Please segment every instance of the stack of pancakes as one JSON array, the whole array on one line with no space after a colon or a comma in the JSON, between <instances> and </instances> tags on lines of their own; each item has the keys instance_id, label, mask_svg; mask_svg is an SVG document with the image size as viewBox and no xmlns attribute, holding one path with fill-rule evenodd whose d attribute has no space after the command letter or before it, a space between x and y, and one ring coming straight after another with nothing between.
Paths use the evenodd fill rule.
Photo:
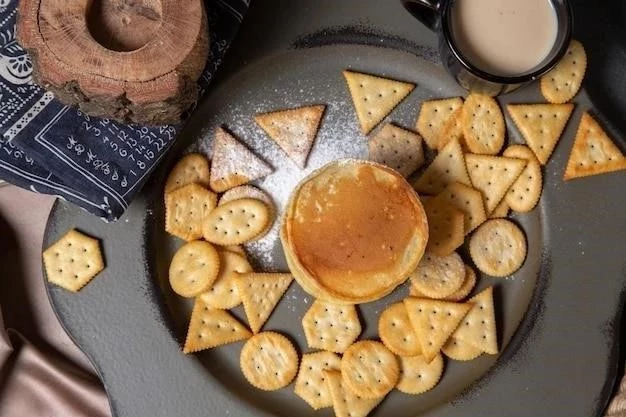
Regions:
<instances>
[{"instance_id":1,"label":"stack of pancakes","mask_svg":"<svg viewBox=\"0 0 626 417\"><path fill-rule=\"evenodd\" d=\"M281 239L288 264L295 278L306 291L317 298L334 303L353 304L373 301L386 295L407 279L422 258L428 239L428 226L426 216L416 193L401 175L389 168L370 162L355 160L339 160L331 163L313 173L302 181L292 194L285 211L281 232Z\"/></svg>"}]
</instances>

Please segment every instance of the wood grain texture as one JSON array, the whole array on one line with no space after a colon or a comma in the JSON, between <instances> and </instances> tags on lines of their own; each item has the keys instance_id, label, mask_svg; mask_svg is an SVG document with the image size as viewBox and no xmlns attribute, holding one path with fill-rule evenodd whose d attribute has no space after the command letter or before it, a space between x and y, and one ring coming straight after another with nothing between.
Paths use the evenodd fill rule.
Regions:
<instances>
[{"instance_id":1,"label":"wood grain texture","mask_svg":"<svg viewBox=\"0 0 626 417\"><path fill-rule=\"evenodd\" d=\"M100 1L78 0L70 2L62 0L23 0L19 4L17 34L19 42L30 54L34 64L33 76L36 82L54 93L63 103L75 106L90 115L143 124L166 124L179 122L183 113L195 102L198 96L197 80L200 76L206 62L209 44L206 14L201 0L118 0Z\"/></svg>"}]
</instances>

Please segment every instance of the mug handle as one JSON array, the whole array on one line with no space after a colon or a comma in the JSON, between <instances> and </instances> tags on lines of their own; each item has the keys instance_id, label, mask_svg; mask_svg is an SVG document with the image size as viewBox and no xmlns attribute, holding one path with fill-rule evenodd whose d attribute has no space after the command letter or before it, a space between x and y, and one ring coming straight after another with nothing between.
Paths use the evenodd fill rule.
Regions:
<instances>
[{"instance_id":1,"label":"mug handle","mask_svg":"<svg viewBox=\"0 0 626 417\"><path fill-rule=\"evenodd\" d=\"M433 31L438 31L440 24L440 13L442 0L403 0L403 4L407 11L430 29Z\"/></svg>"}]
</instances>

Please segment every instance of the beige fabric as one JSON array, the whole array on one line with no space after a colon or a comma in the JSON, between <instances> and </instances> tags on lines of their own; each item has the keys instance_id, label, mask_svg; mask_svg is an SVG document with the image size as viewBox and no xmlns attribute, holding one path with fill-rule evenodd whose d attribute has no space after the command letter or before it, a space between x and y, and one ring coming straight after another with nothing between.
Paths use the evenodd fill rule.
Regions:
<instances>
[{"instance_id":1,"label":"beige fabric","mask_svg":"<svg viewBox=\"0 0 626 417\"><path fill-rule=\"evenodd\" d=\"M52 197L37 195L12 186L0 187L0 417L22 417L26 416L47 417L69 416L76 417L106 417L111 415L106 395L88 360L69 338L60 325L48 301L41 272L41 245L47 217L53 201Z\"/></svg>"}]
</instances>

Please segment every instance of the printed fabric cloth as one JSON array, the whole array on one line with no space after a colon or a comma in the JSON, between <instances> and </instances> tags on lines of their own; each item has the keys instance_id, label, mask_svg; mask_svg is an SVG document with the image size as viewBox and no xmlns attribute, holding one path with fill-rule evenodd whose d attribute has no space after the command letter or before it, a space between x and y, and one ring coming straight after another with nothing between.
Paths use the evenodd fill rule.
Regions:
<instances>
[{"instance_id":1,"label":"printed fabric cloth","mask_svg":"<svg viewBox=\"0 0 626 417\"><path fill-rule=\"evenodd\" d=\"M175 140L181 125L151 127L121 124L107 119L90 117L77 109L63 105L49 92L34 84L31 79L32 65L30 58L17 42L15 29L18 0L0 0L0 179L34 192L56 195L75 204L107 221L115 221L120 217ZM210 51L207 65L199 81L201 94L206 90L237 30L249 5L249 0L204 0L210 28Z\"/></svg>"}]
</instances>

